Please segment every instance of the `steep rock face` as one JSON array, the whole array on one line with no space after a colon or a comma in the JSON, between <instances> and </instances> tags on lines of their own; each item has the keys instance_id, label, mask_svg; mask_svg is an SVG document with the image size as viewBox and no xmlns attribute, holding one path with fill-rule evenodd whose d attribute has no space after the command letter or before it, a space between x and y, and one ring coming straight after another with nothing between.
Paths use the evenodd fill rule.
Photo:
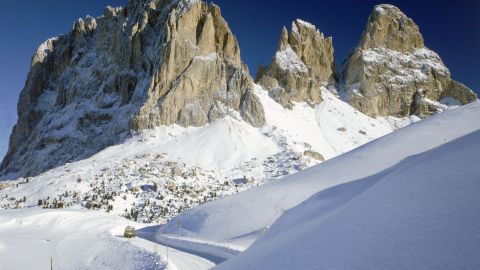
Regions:
<instances>
[{"instance_id":1,"label":"steep rock face","mask_svg":"<svg viewBox=\"0 0 480 270\"><path fill-rule=\"evenodd\" d=\"M177 124L185 126L202 126L228 114L237 117L242 117L253 125L260 126L264 123L263 109L254 94L250 94L254 83L240 57L240 51L237 41L222 16L218 7L198 0L131 0L125 8L107 7L103 16L96 19L89 17L75 22L72 32L66 35L51 39L41 45L32 59L31 69L24 88L21 93L18 108L19 119L12 133L8 152L0 167L1 174L24 175L34 175L60 164L89 156L108 146L123 140L132 130L137 131L162 125Z\"/></svg>"},{"instance_id":2,"label":"steep rock face","mask_svg":"<svg viewBox=\"0 0 480 270\"><path fill-rule=\"evenodd\" d=\"M277 51L269 68L261 67L257 73L257 77L256 81L266 89L270 91L271 96L279 103L288 108L292 106L292 101L305 101L313 105L322 102L320 87L336 86L337 80L336 69L335 64L333 46L331 37L325 38L323 34L314 26L306 22L297 19L293 22L290 35L285 27L283 27Z\"/></svg>"},{"instance_id":3,"label":"steep rock face","mask_svg":"<svg viewBox=\"0 0 480 270\"><path fill-rule=\"evenodd\" d=\"M452 98L461 104L473 102L476 98L476 94L463 85L451 79L449 70L445 66L439 56L434 52L425 47L423 38L416 24L396 7L391 5L377 5L368 19L367 25L360 42L354 49L343 65L342 72L345 85L346 96L350 104L361 111L371 116L408 116L413 114L423 117L427 116L438 111L442 101Z\"/></svg>"}]
</instances>

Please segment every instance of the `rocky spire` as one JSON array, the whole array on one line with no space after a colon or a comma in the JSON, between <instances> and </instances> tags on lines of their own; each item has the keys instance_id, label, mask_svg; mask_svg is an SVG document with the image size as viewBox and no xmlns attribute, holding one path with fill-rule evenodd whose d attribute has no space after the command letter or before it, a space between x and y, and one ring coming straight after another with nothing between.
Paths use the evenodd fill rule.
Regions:
<instances>
[{"instance_id":1,"label":"rocky spire","mask_svg":"<svg viewBox=\"0 0 480 270\"><path fill-rule=\"evenodd\" d=\"M322 100L320 87L336 87L337 79L332 41L331 37L327 38L313 25L298 19L292 23L290 35L287 29L283 27L277 51L269 67L260 67L257 73L257 82L270 92L277 102L286 107L292 107L292 101L305 101L313 105L318 104Z\"/></svg>"},{"instance_id":2,"label":"rocky spire","mask_svg":"<svg viewBox=\"0 0 480 270\"><path fill-rule=\"evenodd\" d=\"M375 6L368 20L365 31L360 42L359 47L363 49L378 48L385 48L401 52L410 52L420 48L424 48L424 41L418 26L399 9L392 5L385 4Z\"/></svg>"},{"instance_id":3,"label":"rocky spire","mask_svg":"<svg viewBox=\"0 0 480 270\"><path fill-rule=\"evenodd\" d=\"M18 108L19 119L11 135L9 150L0 167L1 174L33 175L67 162L84 158L128 137L131 131L137 131L162 125L179 124L185 126L202 126L226 115L239 116L255 126L260 126L264 123L263 110L255 95L251 94L253 82L246 67L241 61L238 43L222 16L218 6L197 0L131 0L125 8L106 7L104 16L94 19L90 17L78 20L69 34L52 39L42 44L33 58L30 73L20 97Z\"/></svg>"},{"instance_id":4,"label":"rocky spire","mask_svg":"<svg viewBox=\"0 0 480 270\"><path fill-rule=\"evenodd\" d=\"M438 55L424 46L424 42L418 26L395 6L389 5L378 5L373 9L360 42L354 49L343 65L342 70L346 94L349 103L361 111L371 116L408 116L414 114L423 117L439 111L443 105L441 103L451 98L460 104L465 104L476 100L476 95L468 88L450 78L450 73Z\"/></svg>"},{"instance_id":5,"label":"rocky spire","mask_svg":"<svg viewBox=\"0 0 480 270\"><path fill-rule=\"evenodd\" d=\"M288 41L289 37L288 31L286 27L284 25L281 32L281 35L279 43L277 49L277 51L282 51L286 50L289 45Z\"/></svg>"}]
</instances>

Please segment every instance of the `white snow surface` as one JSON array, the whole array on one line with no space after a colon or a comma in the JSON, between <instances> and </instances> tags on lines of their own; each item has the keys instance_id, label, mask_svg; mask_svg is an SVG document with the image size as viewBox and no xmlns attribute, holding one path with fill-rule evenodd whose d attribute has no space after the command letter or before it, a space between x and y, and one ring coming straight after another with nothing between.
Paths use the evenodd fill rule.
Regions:
<instances>
[{"instance_id":1,"label":"white snow surface","mask_svg":"<svg viewBox=\"0 0 480 270\"><path fill-rule=\"evenodd\" d=\"M355 110L326 90L322 89L324 101L315 109L303 103L296 103L292 110L287 110L270 98L267 92L256 85L255 93L264 107L267 126L255 128L236 118L229 116L202 127L164 126L135 135L124 143L110 147L89 158L53 169L37 177L2 182L0 186L0 208L27 208L18 210L0 210L0 269L29 269L32 265L47 268L51 256L59 269L149 269L156 257L164 266L165 256L153 257L153 243L139 239L131 245L115 236L112 230L116 230L118 235L128 221L119 217L135 210L140 211L139 222L165 222L182 212L205 202L230 195L271 181L321 162L305 155L303 151L317 151L327 160L410 123L412 119L381 118L373 119ZM173 243L215 253L213 257L228 258L245 249L287 208L277 204L279 198L274 197L265 207L273 207L274 214L267 212L264 217L255 215L264 213L253 208L245 212L248 222L230 223L232 216L226 215L223 223L207 230L216 231L216 236L195 233L195 225L200 230L212 225L209 216L198 216L181 223L186 228L178 235L167 235ZM213 266L213 262L178 250L169 269L204 269ZM48 201L47 207L52 207L54 197L69 209L40 209L37 200ZM306 195L302 192L284 201L288 205L298 204ZM86 206L91 203L101 204L99 211L78 210L79 205ZM22 252L34 255L23 264L14 255ZM252 198L245 206L269 199L265 197ZM238 214L243 205L232 207L232 214ZM118 226L113 228L113 215L117 215ZM169 224L165 232L174 232ZM226 209L218 208L218 216ZM111 206L111 213L102 213ZM154 185L158 185L158 191L151 190Z\"/></svg>"},{"instance_id":2,"label":"white snow surface","mask_svg":"<svg viewBox=\"0 0 480 270\"><path fill-rule=\"evenodd\" d=\"M169 156L174 159L179 159L190 164L199 165L205 168L214 169L231 168L243 162L256 158L262 160L269 156L278 152L279 148L272 140L262 134L258 129L254 128L246 122L237 120L231 117L227 116L205 128L198 129L183 136L162 146L161 150L167 152ZM151 151L150 146L147 151Z\"/></svg>"},{"instance_id":3,"label":"white snow surface","mask_svg":"<svg viewBox=\"0 0 480 270\"><path fill-rule=\"evenodd\" d=\"M434 52L427 48L422 48L416 49L412 52L405 53L387 49L385 48L373 48L375 49L364 50L362 54L363 60L365 61L367 73L370 71L375 72L378 65L384 65L387 67L389 72L381 75L390 85L399 86L409 84L416 81L421 82L427 80L433 69L434 71L446 77L450 73L448 69L443 63L440 57Z\"/></svg>"},{"instance_id":4,"label":"white snow surface","mask_svg":"<svg viewBox=\"0 0 480 270\"><path fill-rule=\"evenodd\" d=\"M407 125L417 120L407 118L403 119L391 117L385 118L380 117L376 118L371 118L358 111L351 106L335 96L329 91L322 87L322 96L324 100L317 107L313 108L305 103L297 103L291 110L283 107L268 96L268 92L257 86L254 92L259 98L264 108L266 121L271 128L283 136L289 145L298 145L299 151L303 151L301 143L306 143L310 146L310 149L321 153L325 159L329 159L338 155L344 153L368 142L391 132L394 130Z\"/></svg>"},{"instance_id":5,"label":"white snow surface","mask_svg":"<svg viewBox=\"0 0 480 270\"><path fill-rule=\"evenodd\" d=\"M122 230L128 224L127 220L116 217L115 222L113 216L98 212L74 209L63 210L20 209L22 210L4 210L0 216L0 269L50 269L50 261L52 257L53 269L99 269L154 269L154 263L157 262L160 269L164 269L165 263L161 258L153 253L134 245L126 239L114 236L122 234Z\"/></svg>"},{"instance_id":6,"label":"white snow surface","mask_svg":"<svg viewBox=\"0 0 480 270\"><path fill-rule=\"evenodd\" d=\"M480 204L480 182L478 164L480 157L480 129L433 149L407 158L396 164L368 177L342 184L320 191L301 204L282 215L264 235L242 254L220 265L218 269L382 269L478 269L480 265L480 212L477 208ZM315 173L321 179L322 171L318 169ZM365 148L375 147L374 143Z\"/></svg>"},{"instance_id":7,"label":"white snow surface","mask_svg":"<svg viewBox=\"0 0 480 270\"><path fill-rule=\"evenodd\" d=\"M0 217L0 269L18 270L29 269L50 269L50 263L53 262L53 269L77 270L91 269L108 270L112 269L125 270L135 269L142 270L204 270L212 268L215 264L207 259L151 241L158 230L158 226L147 226L130 221L115 215L81 209L56 209L44 210L34 209L5 210ZM127 239L123 237L124 230L127 225L135 227L138 237Z\"/></svg>"},{"instance_id":8,"label":"white snow surface","mask_svg":"<svg viewBox=\"0 0 480 270\"><path fill-rule=\"evenodd\" d=\"M281 70L293 73L307 73L308 69L305 65L298 57L296 53L291 49L290 45L287 45L285 49L281 51L277 51L275 55L275 60Z\"/></svg>"},{"instance_id":9,"label":"white snow surface","mask_svg":"<svg viewBox=\"0 0 480 270\"><path fill-rule=\"evenodd\" d=\"M176 125L160 127L153 130L149 130L126 142L126 143L110 147L96 155L94 159L103 161L116 160L123 157L130 157L152 153L165 154L169 160L177 160L186 163L191 166L196 165L209 169L229 169L253 158L263 159L278 152L279 148L271 139L263 135L259 129L255 128L243 121L227 116L214 123L199 128L191 127L186 128Z\"/></svg>"},{"instance_id":10,"label":"white snow surface","mask_svg":"<svg viewBox=\"0 0 480 270\"><path fill-rule=\"evenodd\" d=\"M477 102L443 113L401 129L397 131L316 166L265 185L196 207L173 219L166 227L166 232L172 235L193 238L203 241L217 243L228 243L231 247L241 250L245 249L260 236L286 211L298 205L316 193L341 185L377 175L381 178L388 168L392 168L406 158L425 152L480 129L480 122L478 118L480 111L480 103ZM452 166L457 166L459 162L468 162L462 159L454 161ZM438 173L433 170L427 172L438 178ZM453 169L455 174L462 175L460 170ZM422 237L423 228L416 237ZM181 235L177 224L181 224ZM383 202L379 201L377 205L381 206ZM465 202L474 205L474 201ZM478 179L478 168L475 175ZM430 221L435 224L435 218ZM343 231L336 231L338 235ZM450 169L445 165L445 170ZM378 217L381 222L383 217ZM411 205L410 210L415 206ZM417 231L413 230L412 235ZM355 230L355 226L350 229Z\"/></svg>"}]
</instances>

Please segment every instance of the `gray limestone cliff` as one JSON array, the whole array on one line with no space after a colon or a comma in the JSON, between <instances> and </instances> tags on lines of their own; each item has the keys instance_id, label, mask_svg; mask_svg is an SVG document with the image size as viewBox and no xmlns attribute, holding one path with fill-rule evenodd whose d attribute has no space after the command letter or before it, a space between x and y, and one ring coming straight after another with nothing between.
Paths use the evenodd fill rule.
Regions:
<instances>
[{"instance_id":1,"label":"gray limestone cliff","mask_svg":"<svg viewBox=\"0 0 480 270\"><path fill-rule=\"evenodd\" d=\"M238 43L221 14L218 6L197 0L131 0L125 8L107 7L103 16L95 19L89 16L76 22L71 33L51 39L40 46L32 59L31 69L18 103L18 121L11 135L8 152L0 167L0 175L28 176L38 174L53 167L89 156L108 146L122 141L133 132L164 125L177 124L184 126L202 126L228 114L244 119L254 126L264 125L263 109L256 96L252 94L253 82L246 67L241 61Z\"/></svg>"},{"instance_id":2,"label":"gray limestone cliff","mask_svg":"<svg viewBox=\"0 0 480 270\"><path fill-rule=\"evenodd\" d=\"M360 42L353 50L343 65L342 70L346 98L351 105L370 116L408 116L413 114L423 117L436 113L444 103L466 104L476 100L475 93L462 84L451 79L450 72L436 53L426 48L418 26L395 6L384 4L376 6L368 19L367 25Z\"/></svg>"}]
</instances>

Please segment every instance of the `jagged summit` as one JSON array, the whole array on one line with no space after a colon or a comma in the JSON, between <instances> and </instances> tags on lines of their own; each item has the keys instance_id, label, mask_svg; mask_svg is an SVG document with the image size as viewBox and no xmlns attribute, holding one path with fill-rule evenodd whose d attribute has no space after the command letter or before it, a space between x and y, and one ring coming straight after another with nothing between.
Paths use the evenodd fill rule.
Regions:
<instances>
[{"instance_id":1,"label":"jagged summit","mask_svg":"<svg viewBox=\"0 0 480 270\"><path fill-rule=\"evenodd\" d=\"M399 8L389 4L381 4L374 7L370 16L369 16L365 31L359 45L357 45L363 49L378 48L385 48L401 52L409 52L419 48L425 48L423 37L414 21L406 16Z\"/></svg>"},{"instance_id":2,"label":"jagged summit","mask_svg":"<svg viewBox=\"0 0 480 270\"><path fill-rule=\"evenodd\" d=\"M423 38L416 24L395 6L389 5L377 5L373 10L369 18L361 40L344 63L342 71L347 100L354 107L371 116L408 116L413 114L424 117L437 112L447 105L460 105L472 102L477 99L475 93L462 84L451 79L449 71L437 54L424 46Z\"/></svg>"},{"instance_id":3,"label":"jagged summit","mask_svg":"<svg viewBox=\"0 0 480 270\"><path fill-rule=\"evenodd\" d=\"M89 17L77 20L70 33L47 41L41 45L32 60L31 70L20 96L18 108L19 119L11 136L9 150L1 166L1 174L34 175L65 162L81 159L128 137L131 130L137 131L163 125L202 126L228 114L238 118L242 117L254 126L263 125L263 111L256 97L252 93L253 81L241 60L239 45L222 16L218 6L195 0L132 0L123 8L107 7L103 16L96 19Z\"/></svg>"},{"instance_id":4,"label":"jagged summit","mask_svg":"<svg viewBox=\"0 0 480 270\"><path fill-rule=\"evenodd\" d=\"M288 108L292 108L292 101L305 101L313 105L320 103L322 100L320 87L335 86L337 82L337 78L332 41L331 37L325 38L323 34L313 25L307 22L297 19L291 24L291 31L289 34L286 27L283 27L277 51L269 68L261 67L257 73L257 82L270 92L277 102Z\"/></svg>"}]
</instances>

